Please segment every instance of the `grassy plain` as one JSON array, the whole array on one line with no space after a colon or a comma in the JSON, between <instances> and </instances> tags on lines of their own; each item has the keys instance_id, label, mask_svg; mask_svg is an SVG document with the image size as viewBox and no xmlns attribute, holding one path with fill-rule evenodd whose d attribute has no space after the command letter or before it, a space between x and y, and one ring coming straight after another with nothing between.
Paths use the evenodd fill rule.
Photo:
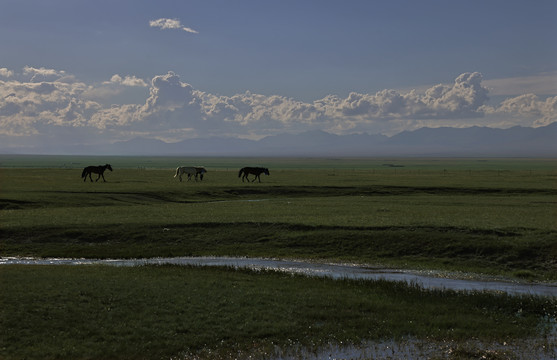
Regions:
<instances>
[{"instance_id":1,"label":"grassy plain","mask_svg":"<svg viewBox=\"0 0 557 360\"><path fill-rule=\"evenodd\" d=\"M0 251L5 255L109 258L114 257L190 256L213 255L287 257L382 264L390 266L468 271L551 280L557 279L557 172L551 160L444 160L318 159L198 159L182 160L161 158L160 163L204 164L210 170L202 182L180 182L173 177L173 169L146 168L138 163L156 163L154 159L117 158L113 160L114 173L106 172L107 182L84 182L80 180L81 166L87 160L56 159L65 166L45 168L22 168L6 167L1 170L2 195L0 201L2 221ZM238 164L270 163L271 176L263 176L261 183L242 183L237 176ZM63 168L74 163L74 168Z\"/></svg>"},{"instance_id":2,"label":"grassy plain","mask_svg":"<svg viewBox=\"0 0 557 360\"><path fill-rule=\"evenodd\" d=\"M554 160L496 159L220 159L37 157L0 156L0 256L84 257L101 258L216 255L297 258L379 264L398 267L467 271L549 281L557 280L557 172ZM474 339L489 343L520 343L521 339L538 339L532 353L555 350L545 337L554 330L557 308L555 299L431 291L390 283L311 279L283 274L168 266L142 268L12 266L0 268L0 282L8 291L0 291L0 358L229 358L240 351L246 354L297 344L317 346L331 342L412 338L438 342ZM205 165L209 171L202 182L181 182L172 177L176 165ZM82 166L111 162L115 172L106 172L107 183L80 180ZM259 183L242 183L237 176L238 168L247 165L265 165L272 171ZM483 348L468 353L452 348L450 358L510 358Z\"/></svg>"}]
</instances>

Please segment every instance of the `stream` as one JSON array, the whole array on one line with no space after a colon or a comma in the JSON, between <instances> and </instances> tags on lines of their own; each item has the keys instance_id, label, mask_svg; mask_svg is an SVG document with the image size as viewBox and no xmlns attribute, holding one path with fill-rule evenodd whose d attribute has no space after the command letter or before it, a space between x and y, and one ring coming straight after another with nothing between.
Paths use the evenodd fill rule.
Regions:
<instances>
[{"instance_id":1,"label":"stream","mask_svg":"<svg viewBox=\"0 0 557 360\"><path fill-rule=\"evenodd\" d=\"M426 289L441 289L461 291L489 291L505 293L513 295L533 295L551 297L557 297L557 283L534 283L496 279L461 273L450 273L435 271L425 271L390 269L366 266L355 264L341 264L319 263L297 260L285 260L258 258L215 257L181 257L137 259L79 259L57 258L39 258L3 257L0 260L0 265L90 265L133 266L165 264L205 266L228 266L238 268L247 268L257 270L271 270L310 276L327 277L335 279L356 279L397 281L420 286Z\"/></svg>"}]
</instances>

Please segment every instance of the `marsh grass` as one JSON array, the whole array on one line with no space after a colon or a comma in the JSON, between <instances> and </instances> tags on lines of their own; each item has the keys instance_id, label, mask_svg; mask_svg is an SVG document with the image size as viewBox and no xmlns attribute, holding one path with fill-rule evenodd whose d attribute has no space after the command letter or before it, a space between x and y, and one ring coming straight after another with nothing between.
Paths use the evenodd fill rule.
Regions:
<instances>
[{"instance_id":1,"label":"marsh grass","mask_svg":"<svg viewBox=\"0 0 557 360\"><path fill-rule=\"evenodd\" d=\"M225 358L239 352L248 352L256 348L263 353L295 344L315 349L331 343L358 343L369 340L416 338L434 341L465 341L472 338L488 343L497 342L520 343L521 339L532 338L542 339L551 332L551 324L545 320L557 317L557 303L550 299L478 293L465 294L449 291L426 291L417 287L384 281L335 280L310 278L273 272L259 272L221 268L202 268L164 265L123 268L103 266L5 266L0 269L3 288L11 290L0 293L0 357L4 359L105 358L166 358L200 354L205 358Z\"/></svg>"}]
</instances>

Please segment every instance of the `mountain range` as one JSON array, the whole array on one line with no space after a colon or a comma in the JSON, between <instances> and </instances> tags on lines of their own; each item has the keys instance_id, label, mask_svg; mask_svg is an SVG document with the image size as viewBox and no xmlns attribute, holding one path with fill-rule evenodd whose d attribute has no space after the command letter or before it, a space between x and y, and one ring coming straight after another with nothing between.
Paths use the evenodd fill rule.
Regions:
<instances>
[{"instance_id":1,"label":"mountain range","mask_svg":"<svg viewBox=\"0 0 557 360\"><path fill-rule=\"evenodd\" d=\"M547 126L535 128L517 126L507 129L501 129L485 127L453 128L448 127L436 128L423 128L412 131L405 131L393 136L362 134L336 135L322 131L310 131L297 134L283 134L265 137L259 140L253 140L222 137L198 138L169 143L160 140L147 138L138 138L95 147L75 145L46 149L35 148L3 149L0 144L0 153L4 153L98 155L140 155L163 156L296 156L323 157L336 156L343 157L358 156L451 156L460 157L468 156L475 157L479 156L530 157L557 157L557 121Z\"/></svg>"}]
</instances>

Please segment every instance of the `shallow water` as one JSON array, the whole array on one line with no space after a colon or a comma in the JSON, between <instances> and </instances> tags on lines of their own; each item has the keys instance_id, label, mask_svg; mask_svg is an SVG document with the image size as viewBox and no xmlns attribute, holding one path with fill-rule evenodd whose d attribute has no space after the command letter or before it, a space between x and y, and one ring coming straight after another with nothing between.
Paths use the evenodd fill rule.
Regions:
<instances>
[{"instance_id":1,"label":"shallow water","mask_svg":"<svg viewBox=\"0 0 557 360\"><path fill-rule=\"evenodd\" d=\"M546 284L532 283L493 279L462 278L462 273L457 277L445 277L442 273L431 271L418 271L377 268L353 264L339 264L317 263L293 260L283 260L251 258L217 257L186 257L135 259L110 259L106 260L94 259L75 259L53 258L41 259L40 258L0 258L0 265L22 264L27 265L84 265L101 264L115 266L136 266L158 264L168 264L206 266L229 266L239 268L248 268L256 270L273 270L310 276L329 277L335 279L347 278L352 279L360 279L398 281L417 285L427 289L442 289L462 291L486 291L501 292L516 295L526 294L553 297L557 297L557 283Z\"/></svg>"}]
</instances>

